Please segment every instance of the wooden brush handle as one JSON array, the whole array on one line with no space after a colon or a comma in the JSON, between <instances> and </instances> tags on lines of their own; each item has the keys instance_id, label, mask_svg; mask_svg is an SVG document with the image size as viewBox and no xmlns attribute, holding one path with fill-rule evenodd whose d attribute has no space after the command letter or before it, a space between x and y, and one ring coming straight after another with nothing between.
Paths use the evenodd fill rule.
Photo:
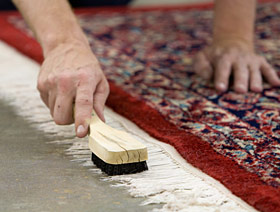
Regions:
<instances>
[{"instance_id":1,"label":"wooden brush handle","mask_svg":"<svg viewBox=\"0 0 280 212\"><path fill-rule=\"evenodd\" d=\"M89 147L93 153L106 163L112 164L116 164L133 163L137 162L146 161L148 157L147 147L127 133L113 128L108 125L101 120L93 109L91 114L92 116L89 125L88 133L89 139ZM75 106L73 103L73 117L75 113Z\"/></svg>"},{"instance_id":2,"label":"wooden brush handle","mask_svg":"<svg viewBox=\"0 0 280 212\"><path fill-rule=\"evenodd\" d=\"M146 161L148 157L147 147L126 132L115 129L103 122L93 110L92 112L92 116L89 127L90 131L89 138L89 146L92 152L105 162L110 164L114 164L133 163L137 162Z\"/></svg>"}]
</instances>

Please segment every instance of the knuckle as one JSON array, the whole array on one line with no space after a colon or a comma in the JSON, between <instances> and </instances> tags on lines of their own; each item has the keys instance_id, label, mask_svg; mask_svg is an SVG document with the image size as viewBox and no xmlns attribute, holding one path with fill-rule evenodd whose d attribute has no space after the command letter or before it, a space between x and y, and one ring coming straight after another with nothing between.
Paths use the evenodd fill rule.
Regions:
<instances>
[{"instance_id":1,"label":"knuckle","mask_svg":"<svg viewBox=\"0 0 280 212\"><path fill-rule=\"evenodd\" d=\"M72 80L72 75L68 73L62 73L58 75L58 89L62 91L63 92L65 92L69 91L70 87L71 89L72 83L71 84Z\"/></svg>"},{"instance_id":2,"label":"knuckle","mask_svg":"<svg viewBox=\"0 0 280 212\"><path fill-rule=\"evenodd\" d=\"M82 69L78 71L77 76L79 80L83 81L87 81L93 78L93 72L92 72L88 69Z\"/></svg>"},{"instance_id":3,"label":"knuckle","mask_svg":"<svg viewBox=\"0 0 280 212\"><path fill-rule=\"evenodd\" d=\"M229 64L230 66L230 56L228 55L223 55L219 57L216 62L217 64L217 68L223 68L228 66Z\"/></svg>"},{"instance_id":4,"label":"knuckle","mask_svg":"<svg viewBox=\"0 0 280 212\"><path fill-rule=\"evenodd\" d=\"M61 73L57 75L57 79L59 83L63 82L67 82L71 81L72 77L73 76L69 73L65 72L61 72Z\"/></svg>"},{"instance_id":5,"label":"knuckle","mask_svg":"<svg viewBox=\"0 0 280 212\"><path fill-rule=\"evenodd\" d=\"M47 78L46 82L51 85L54 85L55 84L57 80L57 76L54 74L50 73Z\"/></svg>"},{"instance_id":6,"label":"knuckle","mask_svg":"<svg viewBox=\"0 0 280 212\"><path fill-rule=\"evenodd\" d=\"M39 79L38 78L37 85L37 90L39 90L41 92L45 90L45 84L43 80Z\"/></svg>"},{"instance_id":7,"label":"knuckle","mask_svg":"<svg viewBox=\"0 0 280 212\"><path fill-rule=\"evenodd\" d=\"M108 82L107 81L103 83L103 86L101 86L100 91L100 92L105 94L109 94L110 90L110 88Z\"/></svg>"},{"instance_id":8,"label":"knuckle","mask_svg":"<svg viewBox=\"0 0 280 212\"><path fill-rule=\"evenodd\" d=\"M92 98L81 97L77 98L76 103L76 104L84 106L92 106L93 104L93 99Z\"/></svg>"}]
</instances>

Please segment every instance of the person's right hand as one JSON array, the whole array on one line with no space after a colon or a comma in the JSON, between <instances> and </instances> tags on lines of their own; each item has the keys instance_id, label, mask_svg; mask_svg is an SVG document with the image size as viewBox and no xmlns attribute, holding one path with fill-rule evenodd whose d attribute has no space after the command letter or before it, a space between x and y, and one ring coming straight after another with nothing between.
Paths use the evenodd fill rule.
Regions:
<instances>
[{"instance_id":1,"label":"person's right hand","mask_svg":"<svg viewBox=\"0 0 280 212\"><path fill-rule=\"evenodd\" d=\"M73 123L73 103L75 103L75 123L76 133L78 137L82 137L86 136L88 129L88 121L90 121L92 109L94 108L99 117L104 121L103 113L105 102L109 93L109 85L101 69L97 59L92 52L89 46L78 42L66 42L60 44L54 48L46 55L38 77L38 82L37 87L43 102L47 105L56 124L63 125Z\"/></svg>"}]
</instances>

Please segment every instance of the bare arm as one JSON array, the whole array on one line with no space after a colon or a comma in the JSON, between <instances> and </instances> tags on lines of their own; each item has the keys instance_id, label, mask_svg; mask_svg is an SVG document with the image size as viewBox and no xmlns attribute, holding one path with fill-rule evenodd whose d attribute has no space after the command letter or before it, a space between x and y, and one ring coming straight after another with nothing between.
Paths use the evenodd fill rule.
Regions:
<instances>
[{"instance_id":1,"label":"bare arm","mask_svg":"<svg viewBox=\"0 0 280 212\"><path fill-rule=\"evenodd\" d=\"M224 40L232 40L232 42L237 42L235 41L241 42L253 51L254 47L254 26L256 6L256 0L216 0L215 3L214 14L213 37L213 42L220 42Z\"/></svg>"},{"instance_id":2,"label":"bare arm","mask_svg":"<svg viewBox=\"0 0 280 212\"><path fill-rule=\"evenodd\" d=\"M77 136L82 137L86 135L88 128L88 120L90 119L92 108L94 108L99 116L104 120L103 113L104 105L109 92L109 86L96 58L91 51L88 42L75 17L67 0L13 0L34 33L36 38L42 46L45 59L40 71L38 78L38 88L42 99L49 108L52 116L57 124L68 124L73 123L72 112L72 106L74 101L76 106L75 123Z\"/></svg>"},{"instance_id":3,"label":"bare arm","mask_svg":"<svg viewBox=\"0 0 280 212\"><path fill-rule=\"evenodd\" d=\"M234 90L241 93L247 92L248 88L253 91L258 92L262 90L262 73L271 85L280 86L280 81L276 73L263 57L256 55L254 49L254 26L256 6L256 0L216 0L215 3L214 14L213 37L212 45L205 49L196 56L195 69L198 74L205 78L209 78L213 77L216 90L224 91L228 89L230 75L233 74L234 80Z\"/></svg>"},{"instance_id":4,"label":"bare arm","mask_svg":"<svg viewBox=\"0 0 280 212\"><path fill-rule=\"evenodd\" d=\"M82 31L75 17L67 0L12 0L18 8L22 14L27 23L34 33L36 38L41 45L43 49L45 55L58 45L58 44L70 41L74 41L84 43L84 46L88 44L87 40Z\"/></svg>"}]
</instances>

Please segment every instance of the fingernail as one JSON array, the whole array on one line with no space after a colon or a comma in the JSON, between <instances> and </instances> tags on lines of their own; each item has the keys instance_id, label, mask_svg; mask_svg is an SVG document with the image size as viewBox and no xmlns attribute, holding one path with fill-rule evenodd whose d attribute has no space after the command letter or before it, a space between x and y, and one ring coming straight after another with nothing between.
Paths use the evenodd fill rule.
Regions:
<instances>
[{"instance_id":1,"label":"fingernail","mask_svg":"<svg viewBox=\"0 0 280 212\"><path fill-rule=\"evenodd\" d=\"M226 88L225 84L223 83L218 83L217 86L219 90L223 90L223 92Z\"/></svg>"},{"instance_id":2,"label":"fingernail","mask_svg":"<svg viewBox=\"0 0 280 212\"><path fill-rule=\"evenodd\" d=\"M77 130L77 134L83 134L85 130L84 126L83 125L79 125L81 126L78 126Z\"/></svg>"}]
</instances>

